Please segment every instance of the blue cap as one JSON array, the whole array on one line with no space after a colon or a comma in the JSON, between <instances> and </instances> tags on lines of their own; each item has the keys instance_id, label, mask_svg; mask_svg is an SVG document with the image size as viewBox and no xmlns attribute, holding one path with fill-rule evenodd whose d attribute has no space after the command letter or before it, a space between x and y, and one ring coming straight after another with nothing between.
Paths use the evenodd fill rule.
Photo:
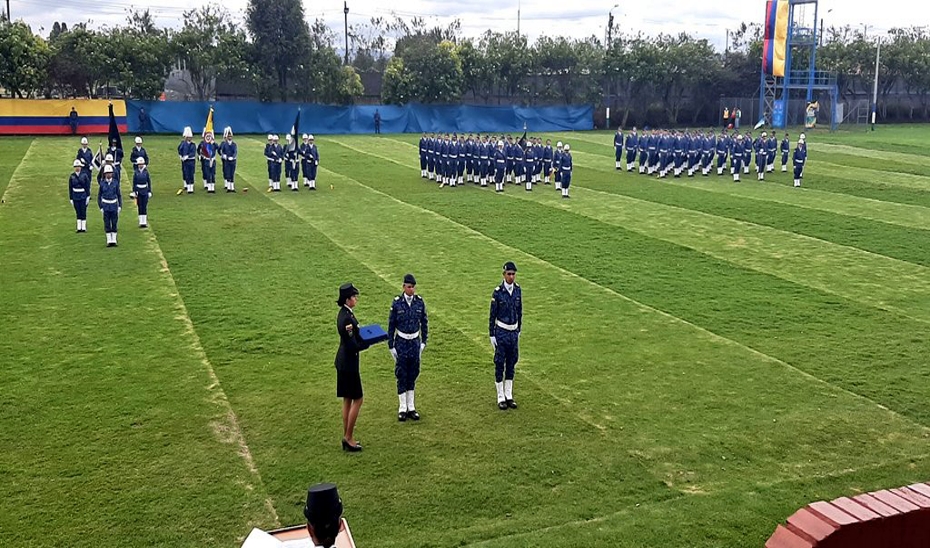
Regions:
<instances>
[{"instance_id":1,"label":"blue cap","mask_svg":"<svg viewBox=\"0 0 930 548\"><path fill-rule=\"evenodd\" d=\"M510 271L514 272L518 271L516 265L511 261L507 261L503 266L503 271L507 272Z\"/></svg>"}]
</instances>

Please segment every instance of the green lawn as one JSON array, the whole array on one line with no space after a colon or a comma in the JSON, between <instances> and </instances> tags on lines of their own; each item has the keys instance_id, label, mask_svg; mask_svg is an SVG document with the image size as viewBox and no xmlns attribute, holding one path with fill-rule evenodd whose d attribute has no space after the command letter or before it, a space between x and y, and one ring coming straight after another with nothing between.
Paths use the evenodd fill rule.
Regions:
<instances>
[{"instance_id":1,"label":"green lawn","mask_svg":"<svg viewBox=\"0 0 930 548\"><path fill-rule=\"evenodd\" d=\"M930 161L927 126L901 127L808 134L810 157L803 190L792 189L790 174L774 173L763 185L749 175L738 186L728 177L659 180L614 171L611 132L544 134L571 144L576 166L570 201L544 185L530 193L511 185L503 195L471 186L439 189L420 178L415 135L318 137L322 160L317 192L267 194L262 137L239 136L238 194L181 194L175 137L148 137L154 190L147 231L139 230L127 192L117 249L106 248L99 212L91 206L88 234L77 234L65 186L77 140L61 138L0 138L0 356L0 546L237 546L251 528L300 523L305 487L320 480L338 483L357 543L361 547L477 546L760 547L778 522L808 502L930 479ZM358 318L386 326L389 306L406 272L414 272L430 312L431 335L418 388L419 423L397 423L392 359L383 345L362 354L366 396L357 433L366 451L352 456L339 449L341 426L333 366L337 286L351 280L361 290ZM515 390L521 409L504 413L496 409L487 321L488 298L507 259L517 263L527 306Z\"/></svg>"}]
</instances>

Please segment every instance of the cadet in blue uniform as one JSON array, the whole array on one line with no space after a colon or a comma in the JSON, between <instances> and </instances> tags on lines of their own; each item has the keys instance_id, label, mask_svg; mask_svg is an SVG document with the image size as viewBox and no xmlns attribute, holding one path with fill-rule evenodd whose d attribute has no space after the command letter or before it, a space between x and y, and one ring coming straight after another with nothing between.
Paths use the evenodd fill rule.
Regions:
<instances>
[{"instance_id":1,"label":"cadet in blue uniform","mask_svg":"<svg viewBox=\"0 0 930 548\"><path fill-rule=\"evenodd\" d=\"M146 167L145 158L139 157L136 161L136 168L133 174L133 186L130 197L135 198L137 204L139 221L139 228L147 228L147 205L152 193L150 174Z\"/></svg>"},{"instance_id":2,"label":"cadet in blue uniform","mask_svg":"<svg viewBox=\"0 0 930 548\"><path fill-rule=\"evenodd\" d=\"M547 139L542 150L542 165L541 167L544 180L544 184L550 184L551 173L552 169L553 156L554 152L551 144L551 140Z\"/></svg>"},{"instance_id":3,"label":"cadet in blue uniform","mask_svg":"<svg viewBox=\"0 0 930 548\"><path fill-rule=\"evenodd\" d=\"M286 142L283 148L283 154L284 160L283 164L286 184L288 188L295 192L299 191L298 181L299 175L298 152L298 146L293 142L293 138L291 134L286 134Z\"/></svg>"},{"instance_id":4,"label":"cadet in blue uniform","mask_svg":"<svg viewBox=\"0 0 930 548\"><path fill-rule=\"evenodd\" d=\"M571 183L572 171L573 167L569 144L565 144L563 150L560 163L561 168L561 186L562 198L566 199L570 198L569 193L569 188Z\"/></svg>"},{"instance_id":5,"label":"cadet in blue uniform","mask_svg":"<svg viewBox=\"0 0 930 548\"><path fill-rule=\"evenodd\" d=\"M196 147L192 142L192 131L190 127L185 127L183 131L183 139L178 148L178 153L181 163L181 167L184 186L188 194L193 194L194 188L195 163L197 154Z\"/></svg>"},{"instance_id":6,"label":"cadet in blue uniform","mask_svg":"<svg viewBox=\"0 0 930 548\"><path fill-rule=\"evenodd\" d=\"M227 193L235 193L235 173L237 164L238 150L237 144L233 141L233 133L231 127L224 128L224 140L219 146L219 151L221 156L224 182L224 186Z\"/></svg>"},{"instance_id":7,"label":"cadet in blue uniform","mask_svg":"<svg viewBox=\"0 0 930 548\"><path fill-rule=\"evenodd\" d=\"M774 170L775 161L778 148L778 141L773 130L768 140L766 149L767 151L767 161L766 172L773 172Z\"/></svg>"},{"instance_id":8,"label":"cadet in blue uniform","mask_svg":"<svg viewBox=\"0 0 930 548\"><path fill-rule=\"evenodd\" d=\"M522 291L519 285L515 283L516 265L509 261L503 265L503 282L493 290L490 304L489 327L490 342L494 351L495 375L498 408L504 410L517 408L513 395L513 383L516 364L519 358L519 338L522 328Z\"/></svg>"},{"instance_id":9,"label":"cadet in blue uniform","mask_svg":"<svg viewBox=\"0 0 930 548\"><path fill-rule=\"evenodd\" d=\"M497 144L497 148L494 153L495 173L494 171L495 191L499 193L504 191L504 183L507 171L507 159L504 142L501 139Z\"/></svg>"},{"instance_id":10,"label":"cadet in blue uniform","mask_svg":"<svg viewBox=\"0 0 930 548\"><path fill-rule=\"evenodd\" d=\"M731 146L731 142L730 138L725 132L721 132L721 134L717 141L716 147L717 163L717 172L718 176L722 175L726 165Z\"/></svg>"},{"instance_id":11,"label":"cadet in blue uniform","mask_svg":"<svg viewBox=\"0 0 930 548\"><path fill-rule=\"evenodd\" d=\"M555 185L555 189L561 191L561 160L564 153L564 148L563 144L560 140L556 145L556 149L553 155L553 172Z\"/></svg>"},{"instance_id":12,"label":"cadet in blue uniform","mask_svg":"<svg viewBox=\"0 0 930 548\"><path fill-rule=\"evenodd\" d=\"M482 188L487 186L489 174L493 174L493 165L491 162L494 152L489 141L489 136L485 135L478 146L477 161L477 176Z\"/></svg>"},{"instance_id":13,"label":"cadet in blue uniform","mask_svg":"<svg viewBox=\"0 0 930 548\"><path fill-rule=\"evenodd\" d=\"M212 132L205 132L202 140L198 147L198 155L200 160L204 186L204 189L209 193L215 193L215 179L216 169L215 162L217 149Z\"/></svg>"},{"instance_id":14,"label":"cadet in blue uniform","mask_svg":"<svg viewBox=\"0 0 930 548\"><path fill-rule=\"evenodd\" d=\"M90 181L84 176L82 160L74 159L73 164L74 171L69 178L69 200L71 201L76 213L76 232L81 233L86 232L86 215L90 192Z\"/></svg>"},{"instance_id":15,"label":"cadet in blue uniform","mask_svg":"<svg viewBox=\"0 0 930 548\"><path fill-rule=\"evenodd\" d=\"M793 155L794 177L794 187L800 187L803 176L803 170L806 162L807 154L806 144L803 135L798 142Z\"/></svg>"},{"instance_id":16,"label":"cadet in blue uniform","mask_svg":"<svg viewBox=\"0 0 930 548\"><path fill-rule=\"evenodd\" d=\"M428 138L425 131L419 141L419 154L421 173L421 178L428 178L427 171L427 146ZM306 174L305 177L306 180Z\"/></svg>"},{"instance_id":17,"label":"cadet in blue uniform","mask_svg":"<svg viewBox=\"0 0 930 548\"><path fill-rule=\"evenodd\" d=\"M121 164L124 158L124 152L122 148L118 148L117 140L113 139L107 152L113 156L114 176L118 181L121 177Z\"/></svg>"},{"instance_id":18,"label":"cadet in blue uniform","mask_svg":"<svg viewBox=\"0 0 930 548\"><path fill-rule=\"evenodd\" d=\"M474 134L470 133L464 141L464 182L478 182L475 178L475 168L476 164L475 160L477 156L477 150L475 145Z\"/></svg>"},{"instance_id":19,"label":"cadet in blue uniform","mask_svg":"<svg viewBox=\"0 0 930 548\"><path fill-rule=\"evenodd\" d=\"M753 139L751 133L747 133L743 140L743 159L742 157L743 174L749 174L752 159L753 147Z\"/></svg>"},{"instance_id":20,"label":"cadet in blue uniform","mask_svg":"<svg viewBox=\"0 0 930 548\"><path fill-rule=\"evenodd\" d=\"M716 135L711 131L707 131L703 142L701 162L702 172L702 176L708 176L711 168L714 156L714 152L716 147Z\"/></svg>"},{"instance_id":21,"label":"cadet in blue uniform","mask_svg":"<svg viewBox=\"0 0 930 548\"><path fill-rule=\"evenodd\" d=\"M790 149L790 145L789 134L785 133L784 137L780 144L781 158L781 172L787 172L787 166L789 158Z\"/></svg>"},{"instance_id":22,"label":"cadet in blue uniform","mask_svg":"<svg viewBox=\"0 0 930 548\"><path fill-rule=\"evenodd\" d=\"M142 145L143 141L141 137L137 136L135 139L135 145L131 151L130 157L130 161L131 165L135 166L139 157L143 158L146 165L149 165L149 157L146 151Z\"/></svg>"},{"instance_id":23,"label":"cadet in blue uniform","mask_svg":"<svg viewBox=\"0 0 930 548\"><path fill-rule=\"evenodd\" d=\"M388 322L388 346L395 363L395 374L397 381L397 390L399 401L398 420L402 422L409 418L413 420L420 420L420 416L415 407L415 384L420 373L421 355L427 344L428 330L428 320L425 302L415 291L416 281L412 274L405 274L403 281L403 293L393 299Z\"/></svg>"},{"instance_id":24,"label":"cadet in blue uniform","mask_svg":"<svg viewBox=\"0 0 930 548\"><path fill-rule=\"evenodd\" d=\"M117 246L117 228L119 212L121 211L122 201L119 182L114 175L115 171L113 165L106 165L103 169L103 177L100 182L98 192L98 205L103 215L104 226L107 239L107 247L113 247Z\"/></svg>"},{"instance_id":25,"label":"cadet in blue uniform","mask_svg":"<svg viewBox=\"0 0 930 548\"><path fill-rule=\"evenodd\" d=\"M743 135L738 135L733 143L733 147L731 155L731 170L734 182L740 182L740 176L743 160L743 156L746 150L743 143Z\"/></svg>"},{"instance_id":26,"label":"cadet in blue uniform","mask_svg":"<svg viewBox=\"0 0 930 548\"><path fill-rule=\"evenodd\" d=\"M429 180L434 180L435 159L434 158L434 147L435 139L432 133L426 140L426 178Z\"/></svg>"},{"instance_id":27,"label":"cadet in blue uniform","mask_svg":"<svg viewBox=\"0 0 930 548\"><path fill-rule=\"evenodd\" d=\"M458 139L458 143L457 147L458 155L456 166L457 181L459 185L463 185L465 181L464 174L469 160L467 154L467 149L464 135L460 135Z\"/></svg>"},{"instance_id":28,"label":"cadet in blue uniform","mask_svg":"<svg viewBox=\"0 0 930 548\"><path fill-rule=\"evenodd\" d=\"M757 177L759 181L763 181L765 172L767 167L768 157L767 149L768 143L766 132L763 132L759 138L755 140L754 145L756 164Z\"/></svg>"},{"instance_id":29,"label":"cadet in blue uniform","mask_svg":"<svg viewBox=\"0 0 930 548\"><path fill-rule=\"evenodd\" d=\"M638 147L639 158L638 161L638 172L645 175L648 163L648 145L650 134L644 133L642 137L639 138Z\"/></svg>"},{"instance_id":30,"label":"cadet in blue uniform","mask_svg":"<svg viewBox=\"0 0 930 548\"><path fill-rule=\"evenodd\" d=\"M523 147L522 147L519 142L512 146L514 184L519 184L523 179L525 168L525 156Z\"/></svg>"},{"instance_id":31,"label":"cadet in blue uniform","mask_svg":"<svg viewBox=\"0 0 930 548\"><path fill-rule=\"evenodd\" d=\"M514 149L517 145L512 142L512 137L508 135L505 144L506 162L507 160L506 169L506 182L509 183L513 181L515 165L514 164Z\"/></svg>"},{"instance_id":32,"label":"cadet in blue uniform","mask_svg":"<svg viewBox=\"0 0 930 548\"><path fill-rule=\"evenodd\" d=\"M534 148L529 142L527 142L524 151L524 182L526 191L532 191L533 183L533 175L535 171L536 164Z\"/></svg>"},{"instance_id":33,"label":"cadet in blue uniform","mask_svg":"<svg viewBox=\"0 0 930 548\"><path fill-rule=\"evenodd\" d=\"M314 191L316 190L316 180L318 171L318 167L320 163L320 156L318 147L316 146L314 136L310 133L308 136L308 146L306 150L307 160L307 167L310 171L305 171L305 177L309 178L308 185L309 190Z\"/></svg>"},{"instance_id":34,"label":"cadet in blue uniform","mask_svg":"<svg viewBox=\"0 0 930 548\"><path fill-rule=\"evenodd\" d=\"M615 160L615 169L620 171L622 161L624 146L624 138L622 130L619 126L614 136Z\"/></svg>"},{"instance_id":35,"label":"cadet in blue uniform","mask_svg":"<svg viewBox=\"0 0 930 548\"><path fill-rule=\"evenodd\" d=\"M88 146L88 141L86 137L82 137L80 141L81 145L75 157L77 160L81 161L82 173L86 175L89 182L91 178L91 172L93 164L94 155Z\"/></svg>"},{"instance_id":36,"label":"cadet in blue uniform","mask_svg":"<svg viewBox=\"0 0 930 548\"><path fill-rule=\"evenodd\" d=\"M626 172L632 172L636 158L639 140L639 138L636 127L634 126L631 133L626 137L624 147L626 154Z\"/></svg>"}]
</instances>

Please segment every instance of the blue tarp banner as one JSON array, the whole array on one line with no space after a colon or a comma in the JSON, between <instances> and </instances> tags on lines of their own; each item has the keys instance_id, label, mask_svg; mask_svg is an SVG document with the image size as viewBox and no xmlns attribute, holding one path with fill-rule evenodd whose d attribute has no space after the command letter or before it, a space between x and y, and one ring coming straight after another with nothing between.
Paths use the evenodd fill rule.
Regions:
<instances>
[{"instance_id":1,"label":"blue tarp banner","mask_svg":"<svg viewBox=\"0 0 930 548\"><path fill-rule=\"evenodd\" d=\"M180 135L185 126L191 126L195 135L202 131L211 103L214 108L214 126L217 134L222 134L223 128L229 126L237 134L260 134L275 133L283 136L290 131L297 109L301 109L301 132L317 134L362 134L374 132L374 118L376 110L380 113L382 133L459 132L521 132L525 124L529 132L587 130L593 129L593 106L514 107L450 105L436 106L425 105L329 106L311 104L243 102L177 102L128 100L126 104L129 133L164 133ZM146 116L140 119L140 111L144 108Z\"/></svg>"}]
</instances>

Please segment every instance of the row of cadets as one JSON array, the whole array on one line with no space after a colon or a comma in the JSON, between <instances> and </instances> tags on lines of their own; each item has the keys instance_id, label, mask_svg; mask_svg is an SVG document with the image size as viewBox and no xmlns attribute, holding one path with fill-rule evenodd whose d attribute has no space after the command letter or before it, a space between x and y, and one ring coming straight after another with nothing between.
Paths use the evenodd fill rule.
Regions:
<instances>
[{"instance_id":1,"label":"row of cadets","mask_svg":"<svg viewBox=\"0 0 930 548\"><path fill-rule=\"evenodd\" d=\"M233 139L233 133L231 127L227 126L224 130L224 140L219 146L219 151L222 163L224 183L224 187L227 193L235 193L235 173L237 164L238 148Z\"/></svg>"},{"instance_id":2,"label":"row of cadets","mask_svg":"<svg viewBox=\"0 0 930 548\"><path fill-rule=\"evenodd\" d=\"M187 194L194 194L194 188L195 165L197 154L197 148L192 142L192 130L189 126L184 128L182 135L183 139L178 147L178 153L181 164L183 183Z\"/></svg>"},{"instance_id":3,"label":"row of cadets","mask_svg":"<svg viewBox=\"0 0 930 548\"><path fill-rule=\"evenodd\" d=\"M202 173L204 190L211 194L215 192L216 168L215 163L217 152L217 147L214 140L213 132L205 128L202 134L202 140L197 148L197 153L200 160Z\"/></svg>"},{"instance_id":4,"label":"row of cadets","mask_svg":"<svg viewBox=\"0 0 930 548\"><path fill-rule=\"evenodd\" d=\"M279 144L279 139L277 135L269 134L267 137L268 142L265 147L264 151L264 155L267 161L268 179L269 186L268 191L280 192L280 184L282 165L284 158L284 153L283 149Z\"/></svg>"},{"instance_id":5,"label":"row of cadets","mask_svg":"<svg viewBox=\"0 0 930 548\"><path fill-rule=\"evenodd\" d=\"M316 190L316 180L317 172L320 161L319 151L315 144L313 135L305 134L301 137L303 142L299 150L303 175L303 184L310 190Z\"/></svg>"}]
</instances>

